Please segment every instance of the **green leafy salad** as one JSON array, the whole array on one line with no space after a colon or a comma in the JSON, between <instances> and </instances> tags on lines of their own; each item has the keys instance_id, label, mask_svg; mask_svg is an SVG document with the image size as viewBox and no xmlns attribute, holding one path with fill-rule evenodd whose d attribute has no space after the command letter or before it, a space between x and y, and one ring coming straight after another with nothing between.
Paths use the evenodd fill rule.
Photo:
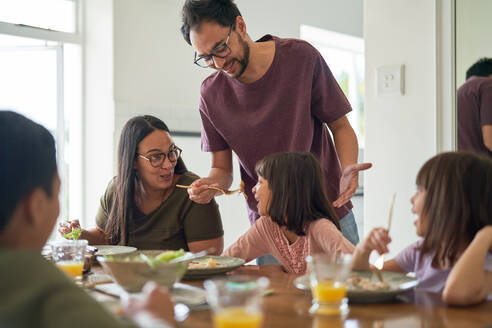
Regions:
<instances>
[{"instance_id":1,"label":"green leafy salad","mask_svg":"<svg viewBox=\"0 0 492 328\"><path fill-rule=\"evenodd\" d=\"M128 256L122 259L118 259L118 261L131 262L145 262L152 268L154 268L156 264L163 263L167 263L171 261L184 255L185 251L181 249L173 252L172 250L162 252L154 257L148 256L142 253L136 256ZM113 256L105 256L106 259L110 261L117 261Z\"/></svg>"},{"instance_id":2,"label":"green leafy salad","mask_svg":"<svg viewBox=\"0 0 492 328\"><path fill-rule=\"evenodd\" d=\"M75 228L77 229L73 229L70 233L63 234L63 237L67 239L78 240L80 237L82 232L81 228Z\"/></svg>"}]
</instances>

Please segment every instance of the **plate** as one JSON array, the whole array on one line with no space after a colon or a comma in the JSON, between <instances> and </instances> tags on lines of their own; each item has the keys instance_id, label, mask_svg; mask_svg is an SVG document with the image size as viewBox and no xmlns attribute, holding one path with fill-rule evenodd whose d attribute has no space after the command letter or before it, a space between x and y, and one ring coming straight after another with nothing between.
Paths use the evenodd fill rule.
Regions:
<instances>
[{"instance_id":1,"label":"plate","mask_svg":"<svg viewBox=\"0 0 492 328\"><path fill-rule=\"evenodd\" d=\"M382 271L382 276L384 281L389 283L391 289L370 291L352 287L347 288L347 296L351 302L364 303L370 303L390 301L400 294L413 289L418 285L418 280L405 274L396 272ZM294 284L298 289L305 290L310 290L309 275L304 275L294 279ZM376 274L372 271L353 271L359 275L359 277L368 279L372 281L377 281Z\"/></svg>"},{"instance_id":2,"label":"plate","mask_svg":"<svg viewBox=\"0 0 492 328\"><path fill-rule=\"evenodd\" d=\"M244 264L244 260L239 258L222 256L215 256L209 255L193 260L193 262L206 262L210 259L213 259L217 264L217 266L212 268L188 269L184 275L183 279L203 279L207 278L212 275L215 275L225 273L235 269L240 266Z\"/></svg>"},{"instance_id":3,"label":"plate","mask_svg":"<svg viewBox=\"0 0 492 328\"><path fill-rule=\"evenodd\" d=\"M128 246L108 245L91 245L99 250L96 253L97 256L103 256L120 254L124 254L133 252L137 250L137 248Z\"/></svg>"}]
</instances>

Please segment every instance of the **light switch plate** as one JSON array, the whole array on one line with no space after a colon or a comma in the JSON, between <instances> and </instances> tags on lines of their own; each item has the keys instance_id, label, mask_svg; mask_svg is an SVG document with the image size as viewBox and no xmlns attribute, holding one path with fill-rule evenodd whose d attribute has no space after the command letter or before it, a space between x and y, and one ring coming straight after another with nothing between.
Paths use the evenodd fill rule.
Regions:
<instances>
[{"instance_id":1,"label":"light switch plate","mask_svg":"<svg viewBox=\"0 0 492 328\"><path fill-rule=\"evenodd\" d=\"M395 65L393 66L383 66L377 68L377 96L400 95L404 95L404 65Z\"/></svg>"}]
</instances>

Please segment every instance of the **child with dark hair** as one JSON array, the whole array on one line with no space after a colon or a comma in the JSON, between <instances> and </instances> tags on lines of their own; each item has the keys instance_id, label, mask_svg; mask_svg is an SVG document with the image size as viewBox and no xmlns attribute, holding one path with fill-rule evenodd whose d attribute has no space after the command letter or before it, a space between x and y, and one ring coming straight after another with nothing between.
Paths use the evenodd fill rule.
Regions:
<instances>
[{"instance_id":1,"label":"child with dark hair","mask_svg":"<svg viewBox=\"0 0 492 328\"><path fill-rule=\"evenodd\" d=\"M419 215L415 223L417 235L423 238L406 248L393 259L384 263L383 270L406 273L413 272L419 280L418 289L442 293L445 301L455 304L470 304L480 302L488 297L492 300L492 256L490 252L492 241L491 227L492 223L492 161L488 158L467 152L450 152L437 155L426 162L420 170L416 178L417 192L411 199L413 213ZM369 269L369 255L374 250L381 254L388 252L387 246L391 241L387 230L383 228L375 228L369 234L356 248L353 260L353 269ZM469 277L465 277L465 272L470 273ZM469 279L474 276L478 279Z\"/></svg>"},{"instance_id":2,"label":"child with dark hair","mask_svg":"<svg viewBox=\"0 0 492 328\"><path fill-rule=\"evenodd\" d=\"M133 323L125 324L114 317L69 278L41 256L41 249L52 231L59 214L59 199L60 181L57 170L55 143L53 137L47 129L19 114L9 111L0 111L0 152L2 156L0 163L0 270L2 274L0 281L0 327L130 327L136 327ZM143 290L145 296L140 302L132 301L126 305L127 313L131 316L143 327L168 327L174 321L172 304L169 293L153 283L148 283Z\"/></svg>"},{"instance_id":3,"label":"child with dark hair","mask_svg":"<svg viewBox=\"0 0 492 328\"><path fill-rule=\"evenodd\" d=\"M243 258L246 262L265 254L272 254L280 263L285 271L291 273L306 273L306 256L317 253L351 253L355 247L341 233L337 217L324 189L323 179L319 163L311 153L277 153L268 156L258 162L256 166L256 171L258 175L258 182L253 189L253 193L258 203L258 211L261 216L250 229L225 251L223 255Z\"/></svg>"}]
</instances>

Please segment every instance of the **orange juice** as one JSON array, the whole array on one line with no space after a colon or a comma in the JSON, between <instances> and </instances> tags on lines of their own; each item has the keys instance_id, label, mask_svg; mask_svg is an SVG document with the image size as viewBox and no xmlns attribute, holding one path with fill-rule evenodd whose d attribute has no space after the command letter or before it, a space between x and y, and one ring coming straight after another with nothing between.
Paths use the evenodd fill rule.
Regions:
<instances>
[{"instance_id":1,"label":"orange juice","mask_svg":"<svg viewBox=\"0 0 492 328\"><path fill-rule=\"evenodd\" d=\"M317 302L338 302L342 300L346 297L346 288L345 284L331 281L330 279L326 281L319 281L316 285L312 286L313 297L319 301Z\"/></svg>"},{"instance_id":2,"label":"orange juice","mask_svg":"<svg viewBox=\"0 0 492 328\"><path fill-rule=\"evenodd\" d=\"M79 261L61 261L56 263L57 267L64 272L64 273L73 278L77 277L82 276L82 274L84 263Z\"/></svg>"},{"instance_id":3,"label":"orange juice","mask_svg":"<svg viewBox=\"0 0 492 328\"><path fill-rule=\"evenodd\" d=\"M261 327L262 321L262 313L252 313L248 312L244 309L239 307L232 307L234 308L223 309L220 313L214 314L213 318L214 322L216 328L257 328Z\"/></svg>"}]
</instances>

